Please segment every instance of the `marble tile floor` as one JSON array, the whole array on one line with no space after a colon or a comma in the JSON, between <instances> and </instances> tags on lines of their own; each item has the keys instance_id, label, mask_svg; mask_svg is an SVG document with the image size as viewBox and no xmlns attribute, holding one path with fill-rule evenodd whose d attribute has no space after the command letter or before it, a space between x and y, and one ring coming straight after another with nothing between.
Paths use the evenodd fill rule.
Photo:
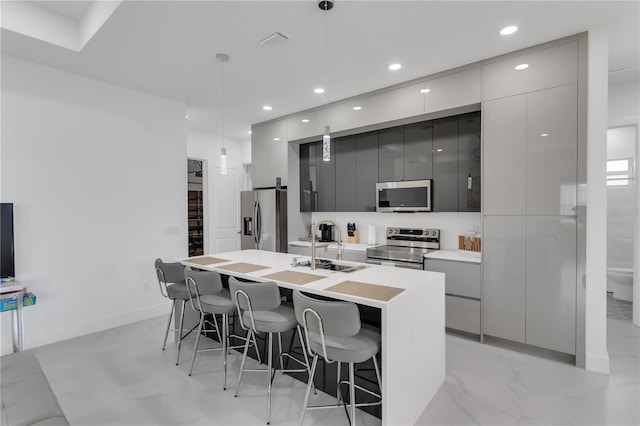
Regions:
<instances>
[{"instance_id":1,"label":"marble tile floor","mask_svg":"<svg viewBox=\"0 0 640 426\"><path fill-rule=\"evenodd\" d=\"M183 348L183 360L179 366L175 365L175 346L160 350L165 317L144 321L33 349L71 425L264 425L266 414L265 373L246 373L238 398L232 397L241 356L230 355L228 390L222 392L222 365L219 351L199 354L192 378L187 375L192 345L189 340ZM593 373L564 364L453 336L447 336L447 380L416 423L420 425L552 425L640 425L640 357L640 329L625 321L610 319L608 323L608 344L611 367L611 375ZM274 386L272 424L297 424L305 388L304 384L278 373ZM348 425L343 409L310 411L304 425ZM360 412L357 419L360 425L377 425L380 420ZM333 403L334 398L318 394L315 403Z\"/></svg>"}]
</instances>

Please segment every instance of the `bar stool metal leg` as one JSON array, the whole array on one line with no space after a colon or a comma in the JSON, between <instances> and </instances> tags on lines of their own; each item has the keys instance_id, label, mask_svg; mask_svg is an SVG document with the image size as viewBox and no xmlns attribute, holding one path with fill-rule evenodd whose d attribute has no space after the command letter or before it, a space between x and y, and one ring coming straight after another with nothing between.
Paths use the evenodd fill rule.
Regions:
<instances>
[{"instance_id":1,"label":"bar stool metal leg","mask_svg":"<svg viewBox=\"0 0 640 426\"><path fill-rule=\"evenodd\" d=\"M176 301L177 300L173 299L172 308L170 312L170 316L168 322L166 330L162 349L165 350L167 338L168 338L168 334L171 327L171 323L175 309L176 305Z\"/></svg>"},{"instance_id":2,"label":"bar stool metal leg","mask_svg":"<svg viewBox=\"0 0 640 426\"><path fill-rule=\"evenodd\" d=\"M189 372L189 376L191 376L198 348L200 337L202 331L204 320L204 314L200 313L200 320L195 341L191 364Z\"/></svg>"},{"instance_id":3,"label":"bar stool metal leg","mask_svg":"<svg viewBox=\"0 0 640 426\"><path fill-rule=\"evenodd\" d=\"M302 414L298 425L302 426L303 424L308 404L311 388L313 385L316 369L318 358L317 353L313 358L311 367L310 368L310 372L309 381L306 388L304 400ZM306 350L305 348L302 349Z\"/></svg>"},{"instance_id":4,"label":"bar stool metal leg","mask_svg":"<svg viewBox=\"0 0 640 426\"><path fill-rule=\"evenodd\" d=\"M226 390L227 376L227 365L228 331L228 314L223 314L222 319L223 325L222 332L223 354L224 352L223 361L224 369L223 390Z\"/></svg>"},{"instance_id":5,"label":"bar stool metal leg","mask_svg":"<svg viewBox=\"0 0 640 426\"><path fill-rule=\"evenodd\" d=\"M180 356L181 346L183 335L182 336L184 318L185 306L185 300L182 300L182 305L180 322L179 329L178 354L177 352L176 366L177 364L178 366Z\"/></svg>"},{"instance_id":6,"label":"bar stool metal leg","mask_svg":"<svg viewBox=\"0 0 640 426\"><path fill-rule=\"evenodd\" d=\"M269 332L268 335L268 349L267 353L268 361L267 369L268 373L268 387L267 391L268 395L267 402L267 425L271 424L270 423L271 407L271 396L273 376L272 371L272 358L273 346L272 348L273 342L273 333Z\"/></svg>"},{"instance_id":7,"label":"bar stool metal leg","mask_svg":"<svg viewBox=\"0 0 640 426\"><path fill-rule=\"evenodd\" d=\"M349 363L349 378L350 382L349 387L349 393L350 393L349 397L350 401L351 417L351 423L350 421L351 426L355 426L356 424L355 414L356 414L355 386L354 363Z\"/></svg>"},{"instance_id":8,"label":"bar stool metal leg","mask_svg":"<svg viewBox=\"0 0 640 426\"><path fill-rule=\"evenodd\" d=\"M236 385L236 389L234 397L238 396L239 389L243 374L249 346L253 332L253 330L249 330L245 341L245 345L242 358L238 380Z\"/></svg>"}]
</instances>

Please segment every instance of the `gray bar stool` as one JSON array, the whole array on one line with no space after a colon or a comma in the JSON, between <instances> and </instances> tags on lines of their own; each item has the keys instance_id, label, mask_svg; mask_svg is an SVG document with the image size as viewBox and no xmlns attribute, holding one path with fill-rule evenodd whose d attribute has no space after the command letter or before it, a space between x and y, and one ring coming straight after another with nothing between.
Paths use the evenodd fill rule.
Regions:
<instances>
[{"instance_id":1,"label":"gray bar stool","mask_svg":"<svg viewBox=\"0 0 640 426\"><path fill-rule=\"evenodd\" d=\"M170 263L164 262L159 258L155 260L155 267L161 294L165 297L173 301L172 307L166 330L162 349L165 350L167 338L169 331L180 331L180 337L178 343L178 350L176 364L177 366L179 363L182 340L190 334L195 328L193 328L185 334L183 328L185 305L189 298L187 287L185 281L184 270L184 266L178 262ZM171 328L171 322L176 309L176 301L181 301L182 305L180 322L178 329Z\"/></svg>"},{"instance_id":2,"label":"gray bar stool","mask_svg":"<svg viewBox=\"0 0 640 426\"><path fill-rule=\"evenodd\" d=\"M294 310L290 307L281 304L281 298L279 288L275 282L242 282L230 276L229 286L233 300L236 306L240 320L240 324L248 333L243 354L235 395L237 397L242 377L244 371L259 371L268 373L267 400L267 424L270 424L271 408L271 396L272 384L275 373L273 366L273 334L278 333L280 368L282 372L307 372L311 380L311 374L307 354L303 351L305 359L304 363L287 353L283 353L281 333L295 329L302 345L302 333L297 321ZM245 365L249 343L249 337L255 338L255 333L267 333L268 337L267 364L267 369L245 369ZM286 357L306 367L305 369L292 369L284 370L282 357Z\"/></svg>"},{"instance_id":3,"label":"gray bar stool","mask_svg":"<svg viewBox=\"0 0 640 426\"><path fill-rule=\"evenodd\" d=\"M336 408L336 405L308 406L308 401L319 355L328 363L338 362L337 384L338 408L340 403L341 396L340 385L346 382L340 382L340 366L342 362L348 363L349 369L349 398L351 415L346 411L351 425L356 425L355 408L363 406L380 405L382 400L381 394L377 394L354 383L354 364L373 359L375 371L379 386L381 389L381 376L376 356L379 350L381 338L380 334L372 330L362 328L359 311L357 305L351 302L318 300L305 295L297 290L293 292L294 307L297 320L303 327L305 331L305 348L312 357L311 376L305 393L303 410L300 420L302 426L307 409ZM357 404L355 398L355 388L379 398L377 402Z\"/></svg>"},{"instance_id":4,"label":"gray bar stool","mask_svg":"<svg viewBox=\"0 0 640 426\"><path fill-rule=\"evenodd\" d=\"M223 390L226 390L227 376L227 361L228 349L235 349L245 346L229 346L229 338L234 337L244 340L243 336L229 336L229 314L234 313L236 308L231 299L229 291L223 288L222 281L219 273L215 271L198 271L187 268L184 273L186 278L186 284L192 308L199 313L200 317L189 374L191 376L196 356L198 352L221 350L223 351L224 378L223 383ZM214 326L219 340L222 344L222 348L198 349L201 333L205 322ZM222 315L222 336L218 325L215 315ZM210 313L213 317L213 322L206 321L205 316ZM255 340L254 345L259 359L259 354Z\"/></svg>"}]
</instances>

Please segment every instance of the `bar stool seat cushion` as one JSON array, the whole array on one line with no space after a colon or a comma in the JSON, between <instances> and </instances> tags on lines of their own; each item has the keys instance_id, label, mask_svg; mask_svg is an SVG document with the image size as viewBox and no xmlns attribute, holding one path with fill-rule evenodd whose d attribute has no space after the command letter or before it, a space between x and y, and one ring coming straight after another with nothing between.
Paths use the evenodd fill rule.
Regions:
<instances>
[{"instance_id":1,"label":"bar stool seat cushion","mask_svg":"<svg viewBox=\"0 0 640 426\"><path fill-rule=\"evenodd\" d=\"M294 310L290 307L281 305L272 310L253 311L253 316L255 324L256 330L260 332L284 332L295 328L298 324L296 319ZM243 314L243 319L246 324L251 324L251 318L249 312L245 311Z\"/></svg>"},{"instance_id":2,"label":"bar stool seat cushion","mask_svg":"<svg viewBox=\"0 0 640 426\"><path fill-rule=\"evenodd\" d=\"M229 314L235 312L235 305L231 299L229 291L225 289L220 292L216 294L206 294L200 295L200 299L202 306L203 310L208 313L215 314Z\"/></svg>"},{"instance_id":3,"label":"bar stool seat cushion","mask_svg":"<svg viewBox=\"0 0 640 426\"><path fill-rule=\"evenodd\" d=\"M185 283L176 283L172 284L167 284L167 291L169 298L173 299L184 300L189 300L189 294Z\"/></svg>"},{"instance_id":4,"label":"bar stool seat cushion","mask_svg":"<svg viewBox=\"0 0 640 426\"><path fill-rule=\"evenodd\" d=\"M359 363L364 362L376 355L379 349L381 337L379 332L363 328L355 336L331 336L325 335L325 342L328 358L333 360L350 363ZM322 354L322 346L320 334L310 331L309 336L311 347L317 354Z\"/></svg>"}]
</instances>

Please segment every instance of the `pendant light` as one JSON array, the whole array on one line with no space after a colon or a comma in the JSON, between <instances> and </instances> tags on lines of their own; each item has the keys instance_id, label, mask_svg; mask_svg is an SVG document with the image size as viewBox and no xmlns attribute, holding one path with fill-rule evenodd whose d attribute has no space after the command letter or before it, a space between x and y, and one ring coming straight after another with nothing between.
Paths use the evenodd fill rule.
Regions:
<instances>
[{"instance_id":1,"label":"pendant light","mask_svg":"<svg viewBox=\"0 0 640 426\"><path fill-rule=\"evenodd\" d=\"M216 54L216 60L220 61L221 67L221 84L220 88L221 96L221 119L222 141L222 147L220 153L220 173L224 175L227 173L227 161L225 143L224 118L224 63L228 61L229 59L228 55L221 53Z\"/></svg>"},{"instance_id":2,"label":"pendant light","mask_svg":"<svg viewBox=\"0 0 640 426\"><path fill-rule=\"evenodd\" d=\"M329 76L328 45L327 16L327 12L333 8L333 1L327 0L321 0L318 5L321 10L325 11L325 23L324 27L325 37L325 59L326 73L325 90L328 85ZM328 124L328 105L325 101L325 124L323 128L323 141L322 145L323 161L330 161L331 142L330 133L330 127Z\"/></svg>"}]
</instances>

